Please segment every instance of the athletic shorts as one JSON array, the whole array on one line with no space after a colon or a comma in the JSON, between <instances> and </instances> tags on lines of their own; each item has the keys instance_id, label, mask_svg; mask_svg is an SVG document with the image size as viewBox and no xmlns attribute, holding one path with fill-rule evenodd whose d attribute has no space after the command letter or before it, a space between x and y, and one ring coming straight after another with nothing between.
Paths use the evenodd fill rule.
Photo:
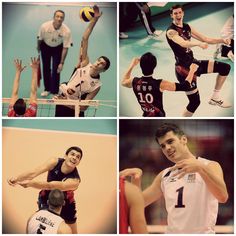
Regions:
<instances>
[{"instance_id":1,"label":"athletic shorts","mask_svg":"<svg viewBox=\"0 0 236 236\"><path fill-rule=\"evenodd\" d=\"M188 74L189 70L189 68L187 68L181 65L176 65L175 68L175 73L177 78L180 83L183 83L185 80ZM209 60L195 60L197 65L199 65L198 69L195 74L199 77L203 74L208 74L208 68ZM198 79L194 78L191 84L192 88L191 90L193 90L197 88L197 80Z\"/></svg>"}]
</instances>

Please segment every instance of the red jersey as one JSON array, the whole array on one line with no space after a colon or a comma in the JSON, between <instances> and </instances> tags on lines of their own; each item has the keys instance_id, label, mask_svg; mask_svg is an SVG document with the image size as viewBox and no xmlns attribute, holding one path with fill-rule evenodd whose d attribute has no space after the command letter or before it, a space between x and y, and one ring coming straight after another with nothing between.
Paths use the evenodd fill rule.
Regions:
<instances>
[{"instance_id":1,"label":"red jersey","mask_svg":"<svg viewBox=\"0 0 236 236\"><path fill-rule=\"evenodd\" d=\"M17 115L14 110L13 107L13 105L9 105L8 112L8 117L36 117L37 111L37 104L35 103L32 103L28 105L30 106L26 109L26 110L25 114L20 116L21 115Z\"/></svg>"},{"instance_id":2,"label":"red jersey","mask_svg":"<svg viewBox=\"0 0 236 236\"><path fill-rule=\"evenodd\" d=\"M119 178L119 213L119 233L122 234L128 234L128 227L129 223L128 216L128 206L127 201L125 195L125 179L123 178Z\"/></svg>"}]
</instances>

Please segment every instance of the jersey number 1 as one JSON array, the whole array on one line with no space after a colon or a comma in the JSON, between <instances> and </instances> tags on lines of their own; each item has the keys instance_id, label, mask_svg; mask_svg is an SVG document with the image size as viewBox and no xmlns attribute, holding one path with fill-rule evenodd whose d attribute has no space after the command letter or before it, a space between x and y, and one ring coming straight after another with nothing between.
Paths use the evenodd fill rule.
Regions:
<instances>
[{"instance_id":1,"label":"jersey number 1","mask_svg":"<svg viewBox=\"0 0 236 236\"><path fill-rule=\"evenodd\" d=\"M176 206L175 204L175 208L185 208L185 205L183 203L183 193L184 187L182 187L176 190L177 193L178 191L177 204Z\"/></svg>"}]
</instances>

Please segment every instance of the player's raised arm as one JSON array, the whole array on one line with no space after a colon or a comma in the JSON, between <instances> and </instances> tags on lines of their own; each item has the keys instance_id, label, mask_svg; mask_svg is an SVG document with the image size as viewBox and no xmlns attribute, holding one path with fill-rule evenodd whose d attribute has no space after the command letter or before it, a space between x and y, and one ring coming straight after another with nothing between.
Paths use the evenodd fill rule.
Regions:
<instances>
[{"instance_id":1,"label":"player's raised arm","mask_svg":"<svg viewBox=\"0 0 236 236\"><path fill-rule=\"evenodd\" d=\"M94 10L94 16L90 22L83 35L82 38L80 49L79 62L77 66L78 67L82 67L86 66L89 62L88 53L87 55L88 47L88 41L91 34L99 18L100 18L102 14L103 13L99 11L99 7L96 5L95 4L93 8Z\"/></svg>"},{"instance_id":2,"label":"player's raised arm","mask_svg":"<svg viewBox=\"0 0 236 236\"><path fill-rule=\"evenodd\" d=\"M140 58L133 58L129 66L122 79L122 83L121 81L122 86L130 88L132 88L132 84L133 78L131 76L132 71L136 65L138 65L140 62Z\"/></svg>"},{"instance_id":3,"label":"player's raised arm","mask_svg":"<svg viewBox=\"0 0 236 236\"><path fill-rule=\"evenodd\" d=\"M38 73L39 65L40 61L38 56L38 58L33 57L35 58L31 58L31 63L30 65L32 69L32 77L31 88L30 99L29 103L36 103L37 101L37 83Z\"/></svg>"},{"instance_id":4,"label":"player's raised arm","mask_svg":"<svg viewBox=\"0 0 236 236\"><path fill-rule=\"evenodd\" d=\"M21 72L27 67L22 65L22 60L18 59L15 59L14 61L16 72L15 71L15 76L13 85L11 98L10 103L10 105L14 105L16 101L18 98L18 93L20 84L20 80Z\"/></svg>"}]
</instances>

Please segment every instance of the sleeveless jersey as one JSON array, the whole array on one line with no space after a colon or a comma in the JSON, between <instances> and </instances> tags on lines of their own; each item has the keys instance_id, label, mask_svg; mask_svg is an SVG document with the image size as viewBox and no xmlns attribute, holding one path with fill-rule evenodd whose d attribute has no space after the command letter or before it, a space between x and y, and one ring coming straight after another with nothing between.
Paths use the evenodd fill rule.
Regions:
<instances>
[{"instance_id":1,"label":"sleeveless jersey","mask_svg":"<svg viewBox=\"0 0 236 236\"><path fill-rule=\"evenodd\" d=\"M218 210L218 201L211 193L208 189L204 181L201 176L197 173L192 173L186 174L183 178L179 179L176 177L172 177L174 173L178 172L178 170L172 171L168 168L164 170L161 182L161 188L164 196L166 207L168 214L168 219L167 217L168 225L166 233L174 234L183 233L187 233L191 234L196 233L200 234L203 233L214 233L214 227L216 223L217 216ZM209 160L199 157L197 160L207 165L211 162Z\"/></svg>"},{"instance_id":2,"label":"sleeveless jersey","mask_svg":"<svg viewBox=\"0 0 236 236\"><path fill-rule=\"evenodd\" d=\"M30 218L30 219L27 226L27 233L30 234L57 234L59 226L64 220L57 214L49 210L41 210L37 212Z\"/></svg>"},{"instance_id":3,"label":"sleeveless jersey","mask_svg":"<svg viewBox=\"0 0 236 236\"><path fill-rule=\"evenodd\" d=\"M143 110L143 116L148 117L157 117L161 116L161 117L165 116L165 113L163 107L163 94L160 90L160 84L162 80L158 79L158 80L154 79L152 76L144 77L144 76L140 78L135 77L132 82L132 84L133 90L140 105L142 110Z\"/></svg>"},{"instance_id":4,"label":"sleeveless jersey","mask_svg":"<svg viewBox=\"0 0 236 236\"><path fill-rule=\"evenodd\" d=\"M128 217L128 213L129 215L127 201L125 195L125 179L123 178L119 178L119 214L119 233L122 234L128 234L128 224L129 226Z\"/></svg>"},{"instance_id":5,"label":"sleeveless jersey","mask_svg":"<svg viewBox=\"0 0 236 236\"><path fill-rule=\"evenodd\" d=\"M77 179L81 180L77 169L76 167L71 173L66 174L62 173L61 168L62 165L65 160L62 158L58 158L58 162L56 166L51 170L48 172L47 181L47 182L56 181L64 181L70 178ZM68 203L72 203L75 201L74 198L74 191L70 190L71 191L63 191L63 192L65 196L65 200L66 204ZM44 197L46 199L48 199L48 196L50 192L50 190L41 190L40 193L40 195ZM63 206L66 207L66 206L67 205Z\"/></svg>"},{"instance_id":6,"label":"sleeveless jersey","mask_svg":"<svg viewBox=\"0 0 236 236\"><path fill-rule=\"evenodd\" d=\"M89 73L91 65L93 64L89 63L87 66L80 68L75 69L75 70L70 79L67 83L62 83L60 86L60 91L69 99L77 99L81 97L82 95L93 92L96 89L102 85L101 80L100 82L100 77L96 78L91 77ZM74 91L73 95L69 92L68 94L68 89L70 89Z\"/></svg>"},{"instance_id":7,"label":"sleeveless jersey","mask_svg":"<svg viewBox=\"0 0 236 236\"><path fill-rule=\"evenodd\" d=\"M176 65L181 65L187 68L190 66L193 60L194 59L192 50L190 48L186 48L182 47L178 44L173 41L167 37L167 33L166 36L168 43L170 46L175 56L176 61ZM191 39L191 29L189 25L184 23L182 28L172 23L170 27L168 28L166 32L169 30L173 30L177 31L179 36L186 40L190 41Z\"/></svg>"}]
</instances>

